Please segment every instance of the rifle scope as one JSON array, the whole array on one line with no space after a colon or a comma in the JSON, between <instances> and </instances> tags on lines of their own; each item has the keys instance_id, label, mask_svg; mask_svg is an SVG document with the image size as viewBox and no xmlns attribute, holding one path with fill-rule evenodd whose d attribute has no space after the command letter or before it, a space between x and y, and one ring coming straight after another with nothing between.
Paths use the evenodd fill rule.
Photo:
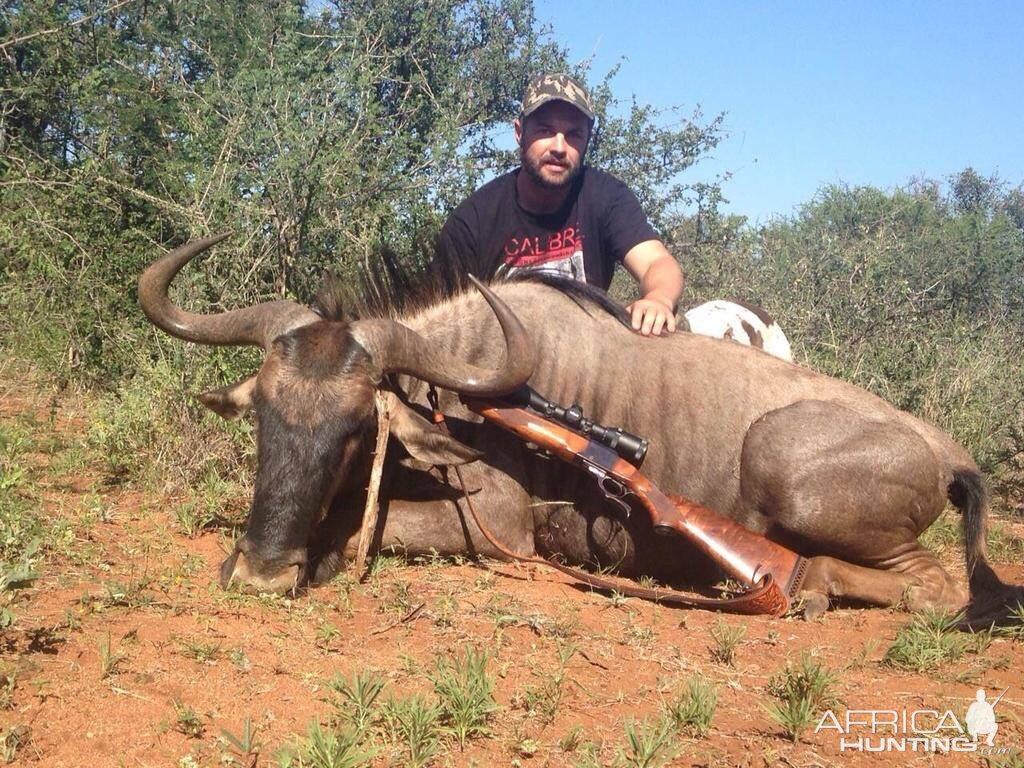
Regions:
<instances>
[{"instance_id":1,"label":"rifle scope","mask_svg":"<svg viewBox=\"0 0 1024 768\"><path fill-rule=\"evenodd\" d=\"M528 386L523 387L504 398L519 407L528 406L542 415L608 447L621 457L638 467L643 461L649 446L648 440L625 431L617 427L603 426L584 417L581 407L577 404L564 408L546 399Z\"/></svg>"}]
</instances>

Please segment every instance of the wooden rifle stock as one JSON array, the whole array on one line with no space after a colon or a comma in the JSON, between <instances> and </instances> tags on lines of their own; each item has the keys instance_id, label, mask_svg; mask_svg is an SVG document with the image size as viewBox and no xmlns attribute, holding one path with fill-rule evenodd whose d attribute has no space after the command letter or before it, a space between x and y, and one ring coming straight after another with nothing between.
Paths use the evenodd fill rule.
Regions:
<instances>
[{"instance_id":1,"label":"wooden rifle stock","mask_svg":"<svg viewBox=\"0 0 1024 768\"><path fill-rule=\"evenodd\" d=\"M582 467L597 475L603 491L610 496L621 498L624 488L633 493L649 513L654 531L664 534L676 533L691 541L731 577L749 586L759 587L756 607L746 612L760 612L781 615L787 611L803 580L807 563L805 558L708 508L677 497L667 496L634 466L607 447L524 408L509 406L498 401L462 396L468 408L507 430L568 462Z\"/></svg>"}]
</instances>

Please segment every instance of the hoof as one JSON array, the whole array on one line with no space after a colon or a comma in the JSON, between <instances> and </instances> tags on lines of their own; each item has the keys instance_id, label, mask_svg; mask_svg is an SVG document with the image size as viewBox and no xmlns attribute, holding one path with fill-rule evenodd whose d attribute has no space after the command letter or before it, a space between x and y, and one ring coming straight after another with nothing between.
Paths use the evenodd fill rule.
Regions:
<instances>
[{"instance_id":1,"label":"hoof","mask_svg":"<svg viewBox=\"0 0 1024 768\"><path fill-rule=\"evenodd\" d=\"M908 587L904 595L903 607L910 612L919 612L929 610L936 610L956 613L969 601L969 595L964 589L953 583L944 583L937 586L923 583L917 583Z\"/></svg>"},{"instance_id":2,"label":"hoof","mask_svg":"<svg viewBox=\"0 0 1024 768\"><path fill-rule=\"evenodd\" d=\"M801 594L802 603L801 608L802 617L807 621L812 621L825 613L829 607L829 599L824 593L818 592L805 592Z\"/></svg>"}]
</instances>

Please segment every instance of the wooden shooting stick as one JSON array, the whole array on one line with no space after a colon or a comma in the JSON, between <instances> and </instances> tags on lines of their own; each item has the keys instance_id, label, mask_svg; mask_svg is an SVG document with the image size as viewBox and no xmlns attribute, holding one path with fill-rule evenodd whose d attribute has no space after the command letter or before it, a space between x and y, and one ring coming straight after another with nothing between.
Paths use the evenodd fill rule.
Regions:
<instances>
[{"instance_id":1,"label":"wooden shooting stick","mask_svg":"<svg viewBox=\"0 0 1024 768\"><path fill-rule=\"evenodd\" d=\"M376 531L378 516L378 497L389 433L390 420L389 395L377 390L374 396L378 420L378 424L374 457L363 516L354 568L355 576L361 581L366 577L366 560L370 545Z\"/></svg>"}]
</instances>

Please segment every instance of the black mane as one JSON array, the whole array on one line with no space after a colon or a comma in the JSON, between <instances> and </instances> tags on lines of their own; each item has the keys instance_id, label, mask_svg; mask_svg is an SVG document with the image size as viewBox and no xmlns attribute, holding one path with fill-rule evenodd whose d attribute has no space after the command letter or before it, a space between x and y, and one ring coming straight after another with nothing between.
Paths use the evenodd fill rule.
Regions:
<instances>
[{"instance_id":1,"label":"black mane","mask_svg":"<svg viewBox=\"0 0 1024 768\"><path fill-rule=\"evenodd\" d=\"M396 251L383 247L375 256L376 268L362 271L355 280L345 280L339 275L329 275L311 303L311 308L327 320L352 320L400 316L414 312L474 289L464 273L442 272L400 259ZM611 316L627 327L631 327L627 311L601 289L555 273L524 271L509 277L490 279L488 284L513 283L537 283L553 288L566 295L587 313L593 307Z\"/></svg>"}]
</instances>

